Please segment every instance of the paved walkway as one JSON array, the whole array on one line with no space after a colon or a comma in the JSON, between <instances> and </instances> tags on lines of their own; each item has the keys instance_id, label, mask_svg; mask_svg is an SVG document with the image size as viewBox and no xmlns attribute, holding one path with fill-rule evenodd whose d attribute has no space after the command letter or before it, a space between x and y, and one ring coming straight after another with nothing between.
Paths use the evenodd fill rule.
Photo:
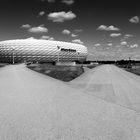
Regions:
<instances>
[{"instance_id":1,"label":"paved walkway","mask_svg":"<svg viewBox=\"0 0 140 140\"><path fill-rule=\"evenodd\" d=\"M13 66L7 66L0 69L0 140L139 140L140 136L140 119L139 114L132 110L110 103L95 97L81 92L75 89L71 88L67 86L62 82L35 72L27 68L23 65L15 65Z\"/></svg>"},{"instance_id":2,"label":"paved walkway","mask_svg":"<svg viewBox=\"0 0 140 140\"><path fill-rule=\"evenodd\" d=\"M113 65L103 65L92 69L84 74L80 77L70 82L70 85L73 85L71 86L81 90L90 95L101 98L101 99L114 103L134 110L138 112L140 111L140 76L138 76L136 75L121 69Z\"/></svg>"}]
</instances>

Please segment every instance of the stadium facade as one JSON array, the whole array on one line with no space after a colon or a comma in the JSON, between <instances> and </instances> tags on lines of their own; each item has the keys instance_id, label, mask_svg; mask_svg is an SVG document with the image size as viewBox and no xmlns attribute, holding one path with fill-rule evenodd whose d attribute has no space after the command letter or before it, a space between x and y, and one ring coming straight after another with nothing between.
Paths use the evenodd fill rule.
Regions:
<instances>
[{"instance_id":1,"label":"stadium facade","mask_svg":"<svg viewBox=\"0 0 140 140\"><path fill-rule=\"evenodd\" d=\"M87 49L84 45L72 43L57 41L44 40L36 39L19 39L17 40L13 40L1 41L0 44L0 62L7 63L13 63L18 62L16 63L25 62L59 62L71 62L78 61L82 62L86 60L88 52L87 53Z\"/></svg>"}]
</instances>

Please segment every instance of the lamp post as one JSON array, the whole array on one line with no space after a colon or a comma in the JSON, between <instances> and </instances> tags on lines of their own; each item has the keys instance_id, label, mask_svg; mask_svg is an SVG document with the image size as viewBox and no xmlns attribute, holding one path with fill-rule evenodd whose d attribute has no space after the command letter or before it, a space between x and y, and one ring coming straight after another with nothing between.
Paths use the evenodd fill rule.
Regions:
<instances>
[{"instance_id":1,"label":"lamp post","mask_svg":"<svg viewBox=\"0 0 140 140\"><path fill-rule=\"evenodd\" d=\"M78 62L79 60L79 55L80 53L78 51L77 55L78 53Z\"/></svg>"},{"instance_id":2,"label":"lamp post","mask_svg":"<svg viewBox=\"0 0 140 140\"><path fill-rule=\"evenodd\" d=\"M60 46L57 46L58 50L58 55L57 60L59 63L59 58L60 48L61 50Z\"/></svg>"},{"instance_id":3,"label":"lamp post","mask_svg":"<svg viewBox=\"0 0 140 140\"><path fill-rule=\"evenodd\" d=\"M14 56L15 54L14 53L15 49L16 48L12 47L12 62L14 65L15 61Z\"/></svg>"}]
</instances>

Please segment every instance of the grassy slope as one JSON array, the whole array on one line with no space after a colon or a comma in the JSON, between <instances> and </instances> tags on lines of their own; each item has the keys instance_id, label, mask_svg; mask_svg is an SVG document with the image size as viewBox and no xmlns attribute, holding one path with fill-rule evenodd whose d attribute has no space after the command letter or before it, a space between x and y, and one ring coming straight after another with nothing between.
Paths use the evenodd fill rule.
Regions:
<instances>
[{"instance_id":1,"label":"grassy slope","mask_svg":"<svg viewBox=\"0 0 140 140\"><path fill-rule=\"evenodd\" d=\"M66 82L70 81L75 78L82 74L84 71L84 69L82 67L78 66L58 66L43 64L30 64L32 65L28 65L28 69L29 68L36 71L41 73L52 77Z\"/></svg>"}]
</instances>

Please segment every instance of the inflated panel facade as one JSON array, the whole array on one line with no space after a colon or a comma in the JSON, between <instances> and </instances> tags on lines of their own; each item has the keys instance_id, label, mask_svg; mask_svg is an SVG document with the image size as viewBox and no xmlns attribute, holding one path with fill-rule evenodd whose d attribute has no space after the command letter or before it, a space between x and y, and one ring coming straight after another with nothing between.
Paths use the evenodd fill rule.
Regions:
<instances>
[{"instance_id":1,"label":"inflated panel facade","mask_svg":"<svg viewBox=\"0 0 140 140\"><path fill-rule=\"evenodd\" d=\"M15 62L24 62L22 61L31 62L46 62L67 61L85 61L87 57L87 48L84 46L80 44L68 43L69 42L51 41L47 40L29 39L26 39L22 40L15 40L1 41L0 44L0 62L4 62L11 63L14 61Z\"/></svg>"}]
</instances>

